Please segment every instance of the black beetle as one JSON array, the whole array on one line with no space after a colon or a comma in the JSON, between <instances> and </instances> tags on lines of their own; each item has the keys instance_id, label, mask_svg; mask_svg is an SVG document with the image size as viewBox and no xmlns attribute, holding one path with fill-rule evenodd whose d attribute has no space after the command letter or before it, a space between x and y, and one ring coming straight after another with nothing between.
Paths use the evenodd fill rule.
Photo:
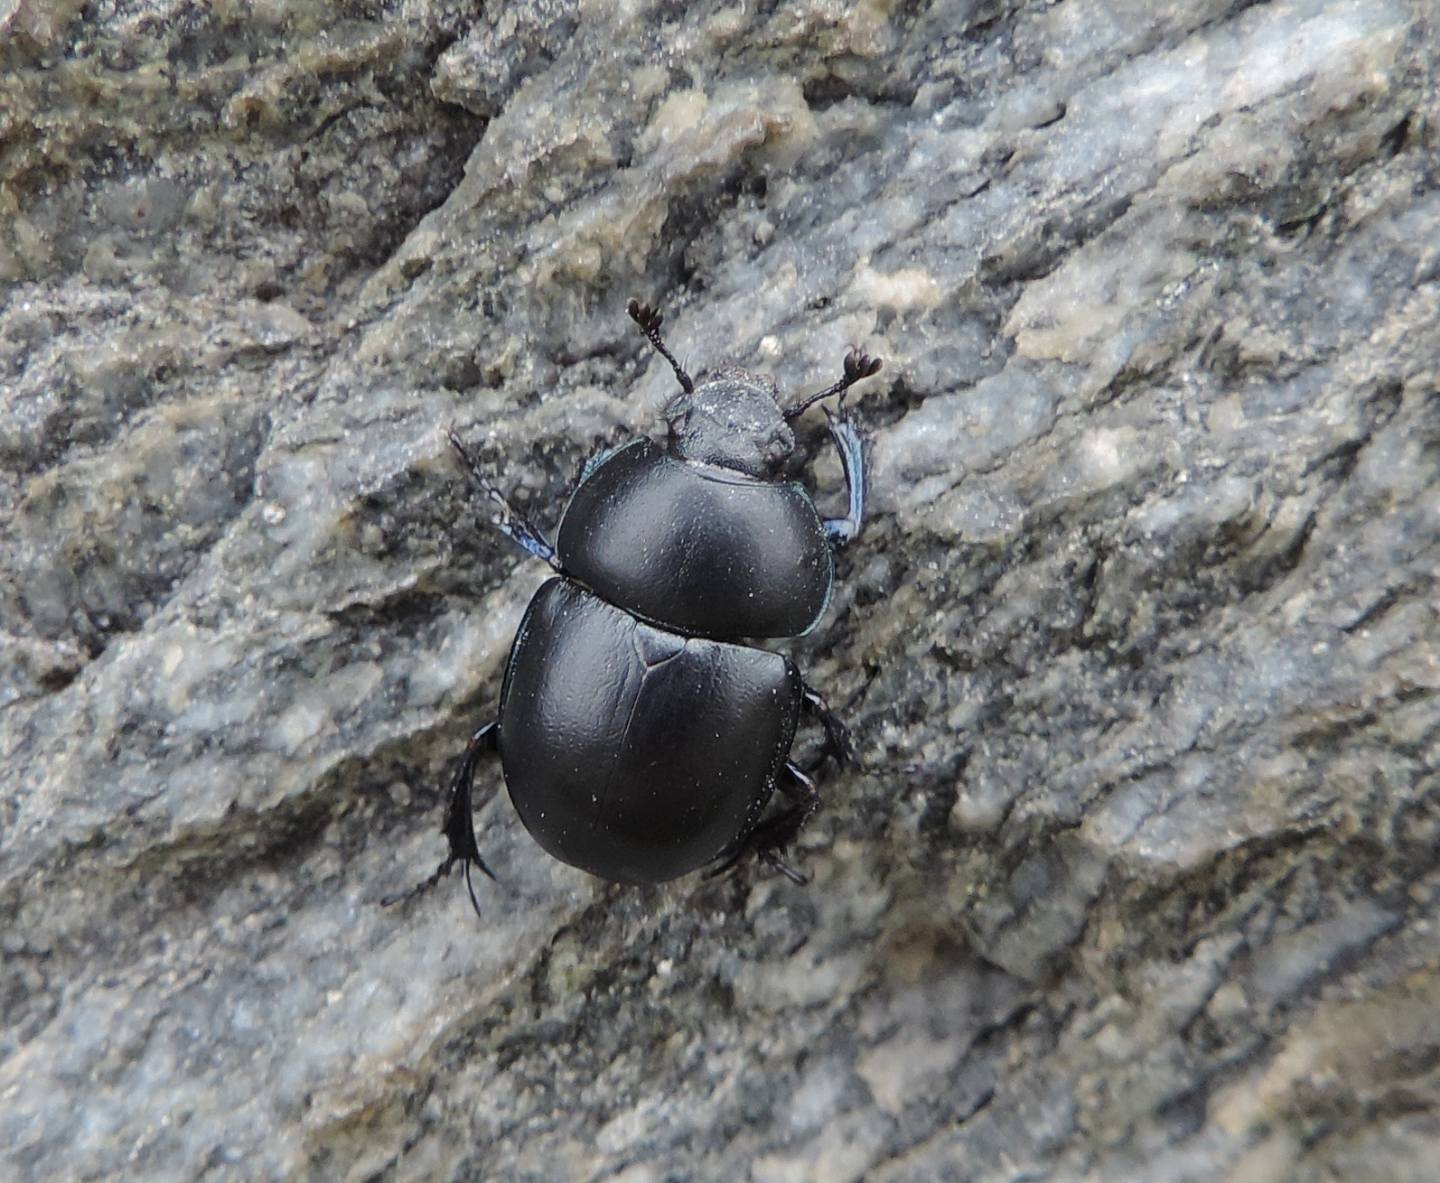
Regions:
<instances>
[{"instance_id":1,"label":"black beetle","mask_svg":"<svg viewBox=\"0 0 1440 1183\"><path fill-rule=\"evenodd\" d=\"M496 719L475 732L453 778L445 826L449 853L435 873L406 896L430 889L460 861L477 912L470 866L494 878L475 842L471 797L478 760L497 749L512 802L530 834L553 856L603 878L630 884L659 883L716 862L721 872L752 852L799 884L806 879L778 856L820 804L812 774L828 755L840 763L854 757L846 729L789 659L739 639L795 636L811 629L827 607L833 576L831 551L853 540L861 525L866 488L862 442L843 406L848 387L880 370L881 361L852 349L839 382L784 409L773 378L725 366L694 382L660 339L661 314L632 299L627 311L673 369L682 390L667 406L668 446L642 438L591 459L565 511L554 546L504 500L451 429L449 437L474 482L494 506L497 528L557 572L533 597L513 642ZM807 491L782 477L796 442L788 424L815 402L839 394L836 413L825 410L849 492L846 517L822 521ZM788 759L802 707L811 710L825 730L825 746L805 769ZM783 807L763 816L776 788L787 798Z\"/></svg>"}]
</instances>

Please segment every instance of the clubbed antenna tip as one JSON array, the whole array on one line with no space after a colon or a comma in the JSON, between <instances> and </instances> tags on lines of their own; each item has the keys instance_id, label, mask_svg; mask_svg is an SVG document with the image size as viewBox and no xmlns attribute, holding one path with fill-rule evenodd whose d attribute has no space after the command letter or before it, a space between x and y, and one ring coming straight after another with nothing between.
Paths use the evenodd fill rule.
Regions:
<instances>
[{"instance_id":1,"label":"clubbed antenna tip","mask_svg":"<svg viewBox=\"0 0 1440 1183\"><path fill-rule=\"evenodd\" d=\"M852 385L879 372L883 363L881 358L870 356L862 350L852 347L846 355L843 365L843 377L831 386L785 409L783 413L787 421L796 418L812 405L833 395L839 394L843 404L843 397Z\"/></svg>"}]
</instances>

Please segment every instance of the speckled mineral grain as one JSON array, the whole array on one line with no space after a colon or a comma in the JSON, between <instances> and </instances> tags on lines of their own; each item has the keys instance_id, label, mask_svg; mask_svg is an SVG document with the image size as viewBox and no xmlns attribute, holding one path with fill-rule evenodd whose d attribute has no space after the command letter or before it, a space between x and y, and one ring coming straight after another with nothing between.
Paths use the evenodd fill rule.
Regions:
<instances>
[{"instance_id":1,"label":"speckled mineral grain","mask_svg":"<svg viewBox=\"0 0 1440 1183\"><path fill-rule=\"evenodd\" d=\"M1440 37L1431 0L818 0L756 5L66 2L0 1L0 1174L13 1179L427 1179L801 1182L1430 1183L1440 1151ZM789 649L853 724L863 766L825 779L827 804L793 855L815 878L806 890L756 870L644 892L607 886L541 856L515 820L492 765L482 772L478 824L501 886L483 885L479 923L456 882L398 909L375 904L436 865L445 779L470 729L492 713L509 636L543 569L506 546L467 495L442 433L453 422L520 507L552 527L584 457L650 425L673 380L623 315L632 294L664 306L670 340L695 369L734 358L797 392L828 383L851 342L887 359L854 401L873 443L873 513L821 628ZM828 506L841 485L817 412L801 425Z\"/></svg>"}]
</instances>

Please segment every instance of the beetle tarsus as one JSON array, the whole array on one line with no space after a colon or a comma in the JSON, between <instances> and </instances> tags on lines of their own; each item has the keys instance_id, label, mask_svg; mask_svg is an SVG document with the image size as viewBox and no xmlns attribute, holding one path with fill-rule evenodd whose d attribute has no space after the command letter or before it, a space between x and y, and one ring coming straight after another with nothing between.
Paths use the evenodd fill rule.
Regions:
<instances>
[{"instance_id":1,"label":"beetle tarsus","mask_svg":"<svg viewBox=\"0 0 1440 1183\"><path fill-rule=\"evenodd\" d=\"M387 908L416 898L429 892L445 877L454 864L454 860L447 857L431 875L413 887L404 891L388 894L380 898L378 906Z\"/></svg>"},{"instance_id":2,"label":"beetle tarsus","mask_svg":"<svg viewBox=\"0 0 1440 1183\"><path fill-rule=\"evenodd\" d=\"M763 851L759 856L769 867L783 875L797 886L807 886L810 880L808 876L783 860L772 851Z\"/></svg>"},{"instance_id":3,"label":"beetle tarsus","mask_svg":"<svg viewBox=\"0 0 1440 1183\"><path fill-rule=\"evenodd\" d=\"M464 464L471 483L496 508L492 521L499 531L514 541L530 554L547 562L557 572L562 570L554 547L536 527L510 505L500 490L489 481L475 457L466 448L453 427L447 429L447 437Z\"/></svg>"},{"instance_id":4,"label":"beetle tarsus","mask_svg":"<svg viewBox=\"0 0 1440 1183\"><path fill-rule=\"evenodd\" d=\"M652 346L671 366L682 389L688 394L694 392L694 383L692 379L664 343L659 332L664 316L657 310L632 298L627 305L627 312L644 333Z\"/></svg>"}]
</instances>

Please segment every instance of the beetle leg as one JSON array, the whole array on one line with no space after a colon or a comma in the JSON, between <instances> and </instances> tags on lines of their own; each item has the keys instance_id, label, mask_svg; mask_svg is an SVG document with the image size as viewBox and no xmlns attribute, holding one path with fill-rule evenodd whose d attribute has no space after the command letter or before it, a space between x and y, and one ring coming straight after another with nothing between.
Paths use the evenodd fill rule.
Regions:
<instances>
[{"instance_id":1,"label":"beetle leg","mask_svg":"<svg viewBox=\"0 0 1440 1183\"><path fill-rule=\"evenodd\" d=\"M753 828L710 874L719 876L733 867L747 854L752 852L760 859L798 885L803 886L808 882L808 877L784 861L778 853L792 842L819 807L821 799L817 784L806 772L792 762L787 761L784 768L785 775L776 786L790 800L788 805Z\"/></svg>"},{"instance_id":2,"label":"beetle leg","mask_svg":"<svg viewBox=\"0 0 1440 1183\"><path fill-rule=\"evenodd\" d=\"M838 413L826 412L830 434L839 454L847 490L847 515L842 518L826 520L821 524L832 548L838 550L852 541L859 533L863 519L868 483L862 440L852 421L842 407Z\"/></svg>"},{"instance_id":3,"label":"beetle leg","mask_svg":"<svg viewBox=\"0 0 1440 1183\"><path fill-rule=\"evenodd\" d=\"M452 780L450 802L442 829L449 846L447 857L436 874L443 876L456 861L463 862L467 890L477 917L480 913L471 878L471 865L476 866L493 881L499 882L480 854L475 834L472 801L475 771L481 755L498 751L498 724L492 720L476 731L472 736L463 759Z\"/></svg>"},{"instance_id":4,"label":"beetle leg","mask_svg":"<svg viewBox=\"0 0 1440 1183\"><path fill-rule=\"evenodd\" d=\"M499 882L480 854L474 830L472 799L474 775L481 755L498 750L498 725L493 721L479 728L471 737L464 757L452 779L450 799L442 831L448 842L448 855L432 875L408 891L387 896L381 899L380 906L388 906L420 896L435 887L458 861L463 863L467 889L473 907L478 917L480 912L471 877L472 864L493 880Z\"/></svg>"},{"instance_id":5,"label":"beetle leg","mask_svg":"<svg viewBox=\"0 0 1440 1183\"><path fill-rule=\"evenodd\" d=\"M647 304L641 304L637 299L631 299L627 306L627 312L644 333L652 346L669 363L685 393L693 393L695 383L662 341L659 331L663 318L661 313Z\"/></svg>"},{"instance_id":6,"label":"beetle leg","mask_svg":"<svg viewBox=\"0 0 1440 1183\"><path fill-rule=\"evenodd\" d=\"M833 756L837 764L842 766L856 761L856 752L848 729L841 719L833 712L824 696L812 687L802 682L803 703L817 719L825 730L826 740L817 759L804 770L813 773L828 756Z\"/></svg>"},{"instance_id":7,"label":"beetle leg","mask_svg":"<svg viewBox=\"0 0 1440 1183\"><path fill-rule=\"evenodd\" d=\"M510 506L499 489L490 482L476 460L466 448L453 428L447 430L448 439L465 464L471 483L495 506L492 522L503 533L532 555L547 562L559 573L562 569L553 546L536 527Z\"/></svg>"},{"instance_id":8,"label":"beetle leg","mask_svg":"<svg viewBox=\"0 0 1440 1183\"><path fill-rule=\"evenodd\" d=\"M844 408L845 396L852 385L877 373L882 368L882 360L853 347L845 356L842 378L828 388L807 397L783 410L786 421L795 419L813 404L834 395L840 396L835 412L826 409L829 432L839 454L847 489L847 512L845 517L825 520L822 525L830 546L838 550L853 540L861 528L866 500L867 478L862 439Z\"/></svg>"},{"instance_id":9,"label":"beetle leg","mask_svg":"<svg viewBox=\"0 0 1440 1183\"><path fill-rule=\"evenodd\" d=\"M798 885L808 884L808 877L783 861L778 853L791 843L820 806L821 798L816 782L793 762L786 761L785 776L777 785L790 801L788 806L758 826L747 839L746 845L755 851L758 857Z\"/></svg>"}]
</instances>

